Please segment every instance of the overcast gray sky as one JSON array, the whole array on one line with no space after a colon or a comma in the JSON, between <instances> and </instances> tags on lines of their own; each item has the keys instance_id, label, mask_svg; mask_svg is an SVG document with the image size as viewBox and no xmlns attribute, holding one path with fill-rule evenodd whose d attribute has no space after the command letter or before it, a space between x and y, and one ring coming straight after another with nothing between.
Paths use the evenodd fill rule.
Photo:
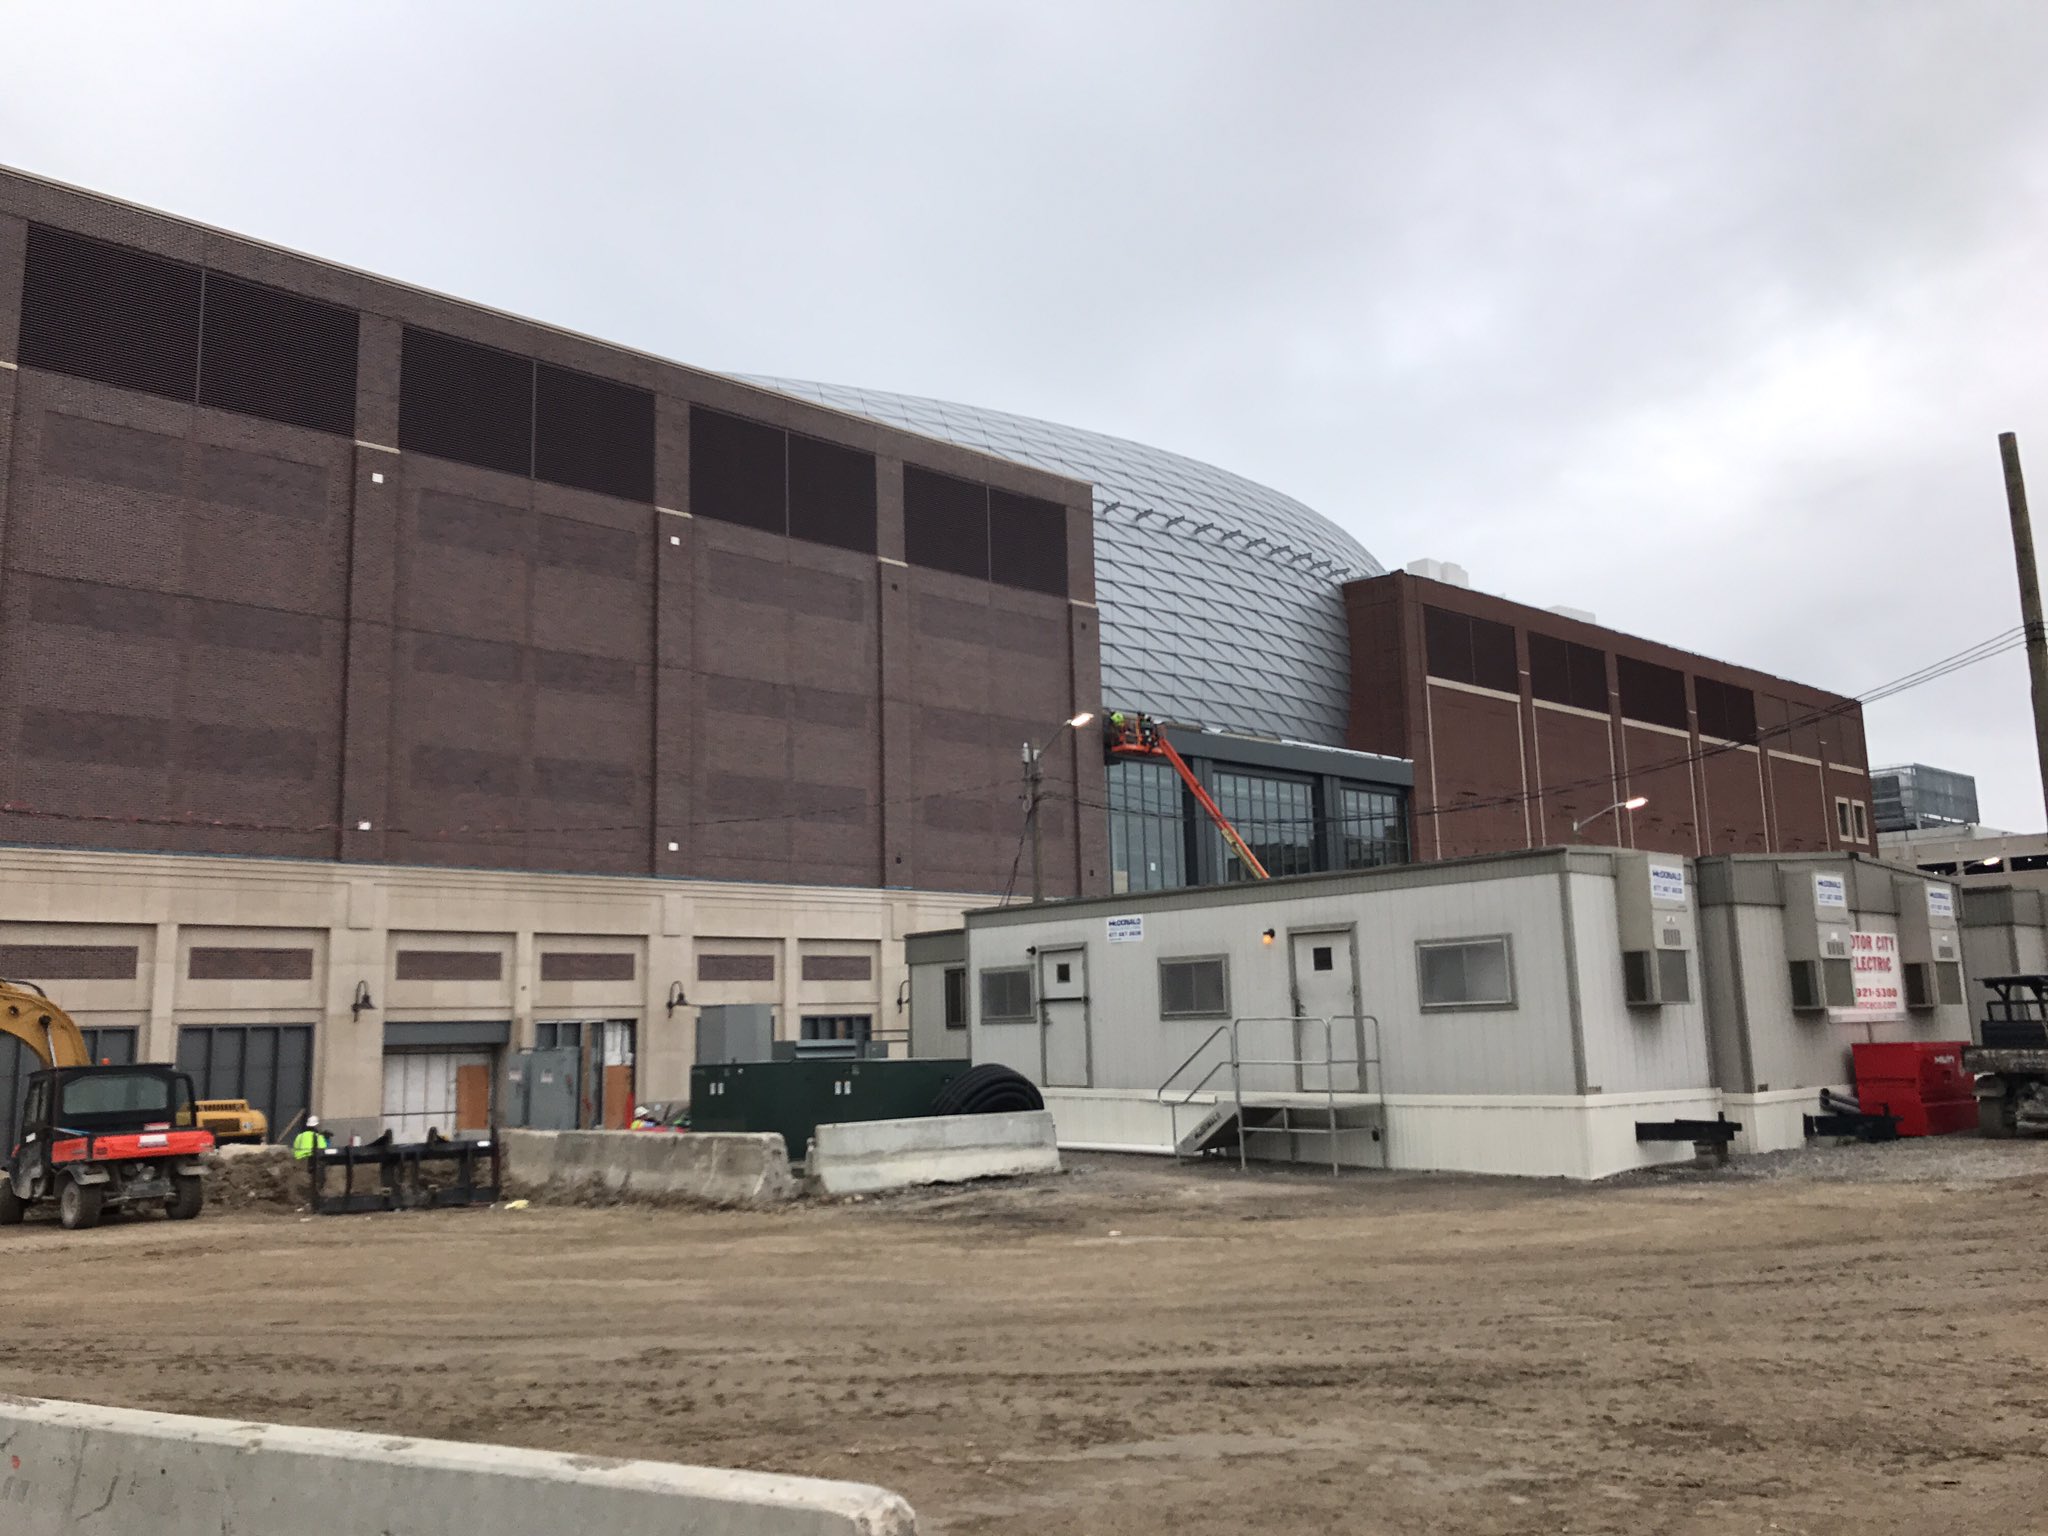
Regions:
<instances>
[{"instance_id":1,"label":"overcast gray sky","mask_svg":"<svg viewBox=\"0 0 2048 1536\"><path fill-rule=\"evenodd\" d=\"M1857 693L2019 623L1995 434L2018 430L2048 513L2048 10L2034 3L1440 3L984 0L678 3L61 4L0 0L0 161L700 365L948 397L1104 430L1194 454L1290 492L1347 527L1391 568L1423 554L1462 561L1479 586L1816 684ZM1872 756L1975 771L1992 824L2042 827L2022 657L2011 653L1870 710Z\"/></svg>"}]
</instances>

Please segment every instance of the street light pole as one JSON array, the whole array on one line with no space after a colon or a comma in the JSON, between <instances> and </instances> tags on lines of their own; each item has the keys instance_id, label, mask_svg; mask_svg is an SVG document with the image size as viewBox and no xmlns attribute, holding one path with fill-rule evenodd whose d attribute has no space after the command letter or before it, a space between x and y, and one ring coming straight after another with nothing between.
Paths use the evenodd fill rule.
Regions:
<instances>
[{"instance_id":1,"label":"street light pole","mask_svg":"<svg viewBox=\"0 0 2048 1536\"><path fill-rule=\"evenodd\" d=\"M1094 718L1093 713L1084 711L1065 721L1041 748L1027 741L1022 746L1027 823L1031 846L1032 873L1031 898L1035 905L1043 899L1042 871L1043 864L1040 810L1043 781L1042 757L1044 752L1057 742L1063 732L1085 726Z\"/></svg>"}]
</instances>

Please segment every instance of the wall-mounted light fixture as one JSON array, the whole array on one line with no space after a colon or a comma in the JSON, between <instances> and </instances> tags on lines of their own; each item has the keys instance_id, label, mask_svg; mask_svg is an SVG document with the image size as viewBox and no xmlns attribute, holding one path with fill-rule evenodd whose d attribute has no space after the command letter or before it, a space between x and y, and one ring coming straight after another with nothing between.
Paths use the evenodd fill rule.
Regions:
<instances>
[{"instance_id":1,"label":"wall-mounted light fixture","mask_svg":"<svg viewBox=\"0 0 2048 1536\"><path fill-rule=\"evenodd\" d=\"M374 1011L376 1007L366 981L359 981L351 1003L352 1019L358 1019L364 1011Z\"/></svg>"},{"instance_id":2,"label":"wall-mounted light fixture","mask_svg":"<svg viewBox=\"0 0 2048 1536\"><path fill-rule=\"evenodd\" d=\"M1263 946L1270 946L1275 942L1276 930L1270 927L1262 931L1261 942Z\"/></svg>"},{"instance_id":3,"label":"wall-mounted light fixture","mask_svg":"<svg viewBox=\"0 0 2048 1536\"><path fill-rule=\"evenodd\" d=\"M904 1011L907 1005L911 984L909 979L905 978L899 985L896 998L896 1011L900 1013Z\"/></svg>"},{"instance_id":4,"label":"wall-mounted light fixture","mask_svg":"<svg viewBox=\"0 0 2048 1536\"><path fill-rule=\"evenodd\" d=\"M678 980L672 982L666 998L666 1010L667 1016L672 1017L677 1007L687 1005L687 1000L682 983Z\"/></svg>"}]
</instances>

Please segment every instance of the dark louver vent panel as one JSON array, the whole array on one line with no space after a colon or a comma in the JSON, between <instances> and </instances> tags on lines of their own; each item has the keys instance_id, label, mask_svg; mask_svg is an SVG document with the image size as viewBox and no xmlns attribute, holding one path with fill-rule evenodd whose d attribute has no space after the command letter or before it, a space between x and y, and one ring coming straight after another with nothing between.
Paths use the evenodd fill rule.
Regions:
<instances>
[{"instance_id":1,"label":"dark louver vent panel","mask_svg":"<svg viewBox=\"0 0 2048 1536\"><path fill-rule=\"evenodd\" d=\"M534 403L534 474L541 480L641 502L654 500L655 401L648 391L542 363L537 366Z\"/></svg>"},{"instance_id":2,"label":"dark louver vent panel","mask_svg":"<svg viewBox=\"0 0 2048 1536\"><path fill-rule=\"evenodd\" d=\"M989 578L989 524L987 487L906 464L905 469L905 550L908 563L985 580Z\"/></svg>"},{"instance_id":3,"label":"dark louver vent panel","mask_svg":"<svg viewBox=\"0 0 2048 1536\"><path fill-rule=\"evenodd\" d=\"M1685 676L1680 671L1621 655L1616 661L1616 676L1622 713L1628 718L1679 730L1689 729Z\"/></svg>"},{"instance_id":4,"label":"dark louver vent panel","mask_svg":"<svg viewBox=\"0 0 2048 1536\"><path fill-rule=\"evenodd\" d=\"M1596 648L1533 632L1528 637L1531 689L1534 698L1602 713L1609 711L1605 653Z\"/></svg>"},{"instance_id":5,"label":"dark louver vent panel","mask_svg":"<svg viewBox=\"0 0 2048 1536\"><path fill-rule=\"evenodd\" d=\"M1059 504L991 488L989 494L990 578L997 583L1062 596L1068 591L1066 510Z\"/></svg>"},{"instance_id":6,"label":"dark louver vent panel","mask_svg":"<svg viewBox=\"0 0 2048 1536\"><path fill-rule=\"evenodd\" d=\"M206 276L199 403L337 435L354 434L359 324L354 311L210 271Z\"/></svg>"},{"instance_id":7,"label":"dark louver vent panel","mask_svg":"<svg viewBox=\"0 0 2048 1536\"><path fill-rule=\"evenodd\" d=\"M695 515L782 534L788 531L784 432L774 427L694 407L691 412L690 483L690 511Z\"/></svg>"},{"instance_id":8,"label":"dark louver vent panel","mask_svg":"<svg viewBox=\"0 0 2048 1536\"><path fill-rule=\"evenodd\" d=\"M1697 675L1693 680L1699 732L1703 735L1736 742L1751 742L1757 739L1757 726L1755 696L1749 689Z\"/></svg>"},{"instance_id":9,"label":"dark louver vent panel","mask_svg":"<svg viewBox=\"0 0 2048 1536\"><path fill-rule=\"evenodd\" d=\"M399 447L517 476L531 475L533 464L533 365L531 360L408 326L403 335Z\"/></svg>"},{"instance_id":10,"label":"dark louver vent panel","mask_svg":"<svg viewBox=\"0 0 2048 1536\"><path fill-rule=\"evenodd\" d=\"M788 438L789 488L789 532L793 537L868 554L876 551L876 465L872 455L792 433Z\"/></svg>"},{"instance_id":11,"label":"dark louver vent panel","mask_svg":"<svg viewBox=\"0 0 2048 1536\"><path fill-rule=\"evenodd\" d=\"M39 226L31 226L28 236L19 353L21 364L188 402L195 396L199 353L202 274L198 267Z\"/></svg>"},{"instance_id":12,"label":"dark louver vent panel","mask_svg":"<svg viewBox=\"0 0 2048 1536\"><path fill-rule=\"evenodd\" d=\"M1423 606L1426 666L1430 676L1509 693L1520 691L1514 626L1427 605Z\"/></svg>"}]
</instances>

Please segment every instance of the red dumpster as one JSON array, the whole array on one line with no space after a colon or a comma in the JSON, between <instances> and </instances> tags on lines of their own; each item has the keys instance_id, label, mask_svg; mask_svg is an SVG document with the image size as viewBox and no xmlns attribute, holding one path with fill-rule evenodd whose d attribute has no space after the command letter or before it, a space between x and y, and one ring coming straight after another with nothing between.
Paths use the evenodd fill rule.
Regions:
<instances>
[{"instance_id":1,"label":"red dumpster","mask_svg":"<svg viewBox=\"0 0 2048 1536\"><path fill-rule=\"evenodd\" d=\"M1886 1113L1897 1117L1901 1136L1939 1135L1974 1129L1978 1124L1973 1075L1962 1068L1963 1041L1854 1043L1855 1096L1864 1113Z\"/></svg>"}]
</instances>

